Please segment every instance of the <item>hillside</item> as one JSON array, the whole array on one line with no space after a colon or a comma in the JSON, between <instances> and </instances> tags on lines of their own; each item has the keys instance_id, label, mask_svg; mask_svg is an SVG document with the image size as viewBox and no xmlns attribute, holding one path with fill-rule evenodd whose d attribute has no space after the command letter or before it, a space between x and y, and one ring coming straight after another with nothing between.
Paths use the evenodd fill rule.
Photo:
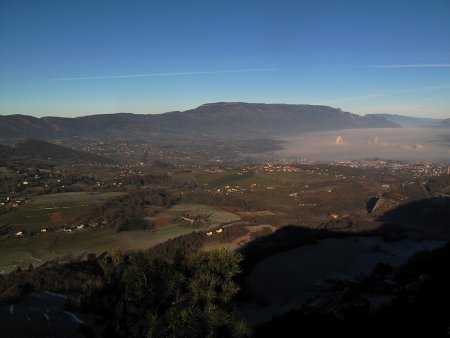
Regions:
<instances>
[{"instance_id":1,"label":"hillside","mask_svg":"<svg viewBox=\"0 0 450 338\"><path fill-rule=\"evenodd\" d=\"M443 121L442 119L438 119L419 117L415 117L393 114L388 114L382 113L384 114L372 114L372 116L376 116L385 118L390 121L394 123L398 124L404 127L436 127L440 126Z\"/></svg>"},{"instance_id":2,"label":"hillside","mask_svg":"<svg viewBox=\"0 0 450 338\"><path fill-rule=\"evenodd\" d=\"M362 128L394 128L400 126L383 117L371 115L361 116L326 106L306 105L270 104L246 103L214 103L203 105L191 110L148 115L123 113L115 114L95 115L73 118L49 117L38 118L22 115L0 116L0 140L21 139L30 137L45 139L73 137L94 137L98 138L111 137L127 138L157 136L176 137L201 135L208 136L231 136L245 137L252 135L276 135L306 131L317 131Z\"/></svg>"},{"instance_id":3,"label":"hillside","mask_svg":"<svg viewBox=\"0 0 450 338\"><path fill-rule=\"evenodd\" d=\"M0 159L4 160L11 159L43 160L50 160L74 162L83 162L102 163L111 162L109 160L97 155L78 151L65 147L39 140L31 139L18 143L13 147L11 147L0 145Z\"/></svg>"},{"instance_id":4,"label":"hillside","mask_svg":"<svg viewBox=\"0 0 450 338\"><path fill-rule=\"evenodd\" d=\"M14 154L14 150L11 148L7 146L1 145L0 143L0 158L7 158L13 154Z\"/></svg>"}]
</instances>

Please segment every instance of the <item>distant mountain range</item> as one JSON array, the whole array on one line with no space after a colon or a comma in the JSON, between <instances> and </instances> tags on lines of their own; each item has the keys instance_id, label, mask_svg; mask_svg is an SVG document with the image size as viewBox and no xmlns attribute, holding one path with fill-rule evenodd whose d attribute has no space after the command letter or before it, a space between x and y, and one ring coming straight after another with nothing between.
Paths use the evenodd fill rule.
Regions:
<instances>
[{"instance_id":1,"label":"distant mountain range","mask_svg":"<svg viewBox=\"0 0 450 338\"><path fill-rule=\"evenodd\" d=\"M274 135L307 131L317 131L359 128L396 128L401 126L383 116L371 115L361 116L327 106L247 103L225 103L221 102L202 105L192 110L171 112L160 114L136 114L124 113L86 116L73 118L51 117L36 118L31 116L21 115L0 116L0 140L31 138L50 139L71 137L120 138L146 138L152 136L183 137L202 136L227 137L231 136L246 137Z\"/></svg>"},{"instance_id":2,"label":"distant mountain range","mask_svg":"<svg viewBox=\"0 0 450 338\"><path fill-rule=\"evenodd\" d=\"M404 127L439 127L444 126L443 124L444 120L442 119L425 118L419 117L415 117L407 116L392 114L372 114L372 115L385 118L390 121L400 125Z\"/></svg>"},{"instance_id":3,"label":"distant mountain range","mask_svg":"<svg viewBox=\"0 0 450 338\"><path fill-rule=\"evenodd\" d=\"M77 162L98 163L111 163L111 160L102 157L94 154L78 151L62 146L34 139L28 139L19 143L12 147L3 145L0 144L0 160L20 160L24 159L29 160L37 160L46 161L50 160L57 161Z\"/></svg>"}]
</instances>

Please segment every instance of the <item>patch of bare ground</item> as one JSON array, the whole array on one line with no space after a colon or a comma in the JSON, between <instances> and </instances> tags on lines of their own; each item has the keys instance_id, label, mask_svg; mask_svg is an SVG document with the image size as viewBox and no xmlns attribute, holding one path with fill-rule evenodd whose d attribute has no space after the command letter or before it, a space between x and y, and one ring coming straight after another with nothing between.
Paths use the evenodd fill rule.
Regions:
<instances>
[{"instance_id":1,"label":"patch of bare ground","mask_svg":"<svg viewBox=\"0 0 450 338\"><path fill-rule=\"evenodd\" d=\"M239 247L244 245L257 237L266 235L271 234L280 228L274 226L270 224L260 224L258 225L247 225L244 227L246 231L245 235L239 237L232 241L232 243Z\"/></svg>"},{"instance_id":2,"label":"patch of bare ground","mask_svg":"<svg viewBox=\"0 0 450 338\"><path fill-rule=\"evenodd\" d=\"M263 210L261 211L246 211L236 212L239 216L244 217L258 217L275 216L280 214L270 210Z\"/></svg>"},{"instance_id":3,"label":"patch of bare ground","mask_svg":"<svg viewBox=\"0 0 450 338\"><path fill-rule=\"evenodd\" d=\"M369 215L362 213L354 213L356 214L345 215L333 214L326 220L320 223L317 227L317 229L326 229L340 232L357 233L361 233L373 231L382 228L383 223L375 220L374 218Z\"/></svg>"},{"instance_id":4,"label":"patch of bare ground","mask_svg":"<svg viewBox=\"0 0 450 338\"><path fill-rule=\"evenodd\" d=\"M155 228L158 228L165 227L175 222L175 218L173 216L169 215L164 215L154 218L156 219Z\"/></svg>"}]
</instances>

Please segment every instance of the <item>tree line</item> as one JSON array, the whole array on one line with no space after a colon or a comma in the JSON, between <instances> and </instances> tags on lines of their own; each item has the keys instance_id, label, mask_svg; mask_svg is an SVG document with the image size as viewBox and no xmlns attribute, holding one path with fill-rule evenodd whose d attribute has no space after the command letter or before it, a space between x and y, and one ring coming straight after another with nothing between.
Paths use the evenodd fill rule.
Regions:
<instances>
[{"instance_id":1,"label":"tree line","mask_svg":"<svg viewBox=\"0 0 450 338\"><path fill-rule=\"evenodd\" d=\"M151 229L154 224L145 218L148 214L149 207L154 206L168 208L177 203L180 199L178 195L174 194L163 188L139 188L131 190L125 197L119 198L102 209L102 216L108 225L115 227L117 231L136 230L144 230Z\"/></svg>"}]
</instances>

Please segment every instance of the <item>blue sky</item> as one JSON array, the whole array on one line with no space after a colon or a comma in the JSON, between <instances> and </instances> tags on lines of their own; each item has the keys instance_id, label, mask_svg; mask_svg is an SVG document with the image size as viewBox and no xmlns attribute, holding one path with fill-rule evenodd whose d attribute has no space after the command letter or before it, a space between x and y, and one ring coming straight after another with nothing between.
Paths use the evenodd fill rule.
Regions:
<instances>
[{"instance_id":1,"label":"blue sky","mask_svg":"<svg viewBox=\"0 0 450 338\"><path fill-rule=\"evenodd\" d=\"M118 112L151 113L190 109L207 102L232 101L329 105L359 114L386 112L408 115L441 118L450 118L450 0L370 1L282 1L211 0L207 1L62 0L54 1L0 0L0 114L25 114L37 116L73 116Z\"/></svg>"}]
</instances>

